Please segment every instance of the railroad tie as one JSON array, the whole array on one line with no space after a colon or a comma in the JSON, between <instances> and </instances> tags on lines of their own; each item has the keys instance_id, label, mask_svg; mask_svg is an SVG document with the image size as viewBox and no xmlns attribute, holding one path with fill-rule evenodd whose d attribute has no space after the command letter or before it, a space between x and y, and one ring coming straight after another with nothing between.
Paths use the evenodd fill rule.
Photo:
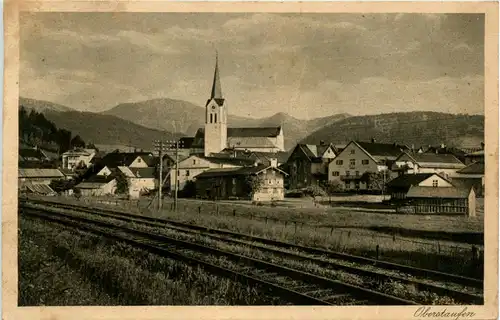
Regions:
<instances>
[{"instance_id":1,"label":"railroad tie","mask_svg":"<svg viewBox=\"0 0 500 320\"><path fill-rule=\"evenodd\" d=\"M331 289L319 289L315 290L309 291L302 293L309 296L319 296L317 295L323 293L323 294L332 292L331 291Z\"/></svg>"}]
</instances>

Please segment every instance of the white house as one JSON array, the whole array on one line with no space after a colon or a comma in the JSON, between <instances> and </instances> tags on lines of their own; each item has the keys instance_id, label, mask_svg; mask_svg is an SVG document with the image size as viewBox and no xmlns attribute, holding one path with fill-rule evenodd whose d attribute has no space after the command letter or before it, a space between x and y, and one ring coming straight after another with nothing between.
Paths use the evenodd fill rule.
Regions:
<instances>
[{"instance_id":1,"label":"white house","mask_svg":"<svg viewBox=\"0 0 500 320\"><path fill-rule=\"evenodd\" d=\"M116 179L114 175L95 175L84 181L78 184L73 188L80 190L82 196L86 197L93 196L98 196L111 195L115 194L117 186Z\"/></svg>"},{"instance_id":2,"label":"white house","mask_svg":"<svg viewBox=\"0 0 500 320\"><path fill-rule=\"evenodd\" d=\"M406 198L406 195L411 187L435 187L433 188L452 187L451 181L440 175L435 173L415 173L413 174L407 174L401 175L395 178L387 183L387 190L391 195L391 199L402 199Z\"/></svg>"},{"instance_id":3,"label":"white house","mask_svg":"<svg viewBox=\"0 0 500 320\"><path fill-rule=\"evenodd\" d=\"M254 164L254 160L246 159L223 158L207 157L200 155L191 155L191 156L179 162L178 167L177 176L175 174L175 168L171 169L169 174L170 176L170 187L172 191L175 187L175 179L177 178L178 190L182 190L188 181L193 181L195 177L201 173L210 169L221 168L237 168L246 165Z\"/></svg>"},{"instance_id":4,"label":"white house","mask_svg":"<svg viewBox=\"0 0 500 320\"><path fill-rule=\"evenodd\" d=\"M362 178L364 174L370 172L372 173L383 172L387 174L387 181L391 180L391 172L388 170L391 164L403 151L408 149L408 147L396 144L378 143L373 140L370 142L364 142L352 141L329 163L328 172L328 181L332 182L336 181L341 183L345 190L368 190L370 186L364 178Z\"/></svg>"},{"instance_id":5,"label":"white house","mask_svg":"<svg viewBox=\"0 0 500 320\"><path fill-rule=\"evenodd\" d=\"M126 178L129 184L129 196L132 198L138 198L141 194L141 192L146 192L155 189L156 185L155 168L151 167L141 168L132 168L123 166L119 166L118 169Z\"/></svg>"},{"instance_id":6,"label":"white house","mask_svg":"<svg viewBox=\"0 0 500 320\"><path fill-rule=\"evenodd\" d=\"M83 166L88 167L91 161L98 151L94 149L89 149L77 148L63 153L62 158L62 168L64 169L73 170L79 166Z\"/></svg>"},{"instance_id":7,"label":"white house","mask_svg":"<svg viewBox=\"0 0 500 320\"><path fill-rule=\"evenodd\" d=\"M397 158L392 166L392 171L407 173L439 173L447 177L453 177L457 171L465 167L465 165L452 154L426 153L414 153L404 152Z\"/></svg>"}]
</instances>

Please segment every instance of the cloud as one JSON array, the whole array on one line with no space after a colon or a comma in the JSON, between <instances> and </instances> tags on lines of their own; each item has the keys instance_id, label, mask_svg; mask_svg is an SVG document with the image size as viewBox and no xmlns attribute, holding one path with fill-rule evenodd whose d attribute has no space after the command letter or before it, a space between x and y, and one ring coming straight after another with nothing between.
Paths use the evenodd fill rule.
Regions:
<instances>
[{"instance_id":1,"label":"cloud","mask_svg":"<svg viewBox=\"0 0 500 320\"><path fill-rule=\"evenodd\" d=\"M123 102L160 97L183 99L203 106L209 93L213 72L215 49L218 49L223 90L233 111L240 114L267 115L282 111L288 112L297 117L315 117L337 112L362 113L384 112L388 110L415 110L419 108L457 112L467 109L482 111L484 48L484 19L478 15L414 14L311 14L227 13L147 13L35 13L21 19L21 94L89 110L111 106Z\"/></svg>"}]
</instances>

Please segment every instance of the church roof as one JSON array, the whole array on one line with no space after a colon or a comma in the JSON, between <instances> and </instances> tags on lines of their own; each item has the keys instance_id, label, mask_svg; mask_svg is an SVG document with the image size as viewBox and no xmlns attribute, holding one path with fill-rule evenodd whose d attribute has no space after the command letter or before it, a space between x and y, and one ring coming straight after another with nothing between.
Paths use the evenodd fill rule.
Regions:
<instances>
[{"instance_id":1,"label":"church roof","mask_svg":"<svg viewBox=\"0 0 500 320\"><path fill-rule=\"evenodd\" d=\"M274 137L278 136L281 131L281 127L265 127L261 128L257 127L251 127L249 128L227 128L227 134L228 140L236 138L254 138L254 139L245 139L245 146L248 147L247 143L257 143L256 147L257 146L273 146L270 140L264 139L260 139L261 138ZM204 128L199 128L196 133L193 141L192 148L200 148L204 147L204 136L205 132ZM260 138L259 141L256 141L255 138ZM238 146L243 148L243 145ZM243 141L241 139L240 145Z\"/></svg>"},{"instance_id":2,"label":"church roof","mask_svg":"<svg viewBox=\"0 0 500 320\"><path fill-rule=\"evenodd\" d=\"M223 102L223 98L222 94L218 65L218 53L216 56L216 61L214 75L211 93L211 99L222 99L222 103Z\"/></svg>"},{"instance_id":3,"label":"church roof","mask_svg":"<svg viewBox=\"0 0 500 320\"><path fill-rule=\"evenodd\" d=\"M244 128L227 128L227 136L230 137L275 137L279 135L281 131L281 127L248 127Z\"/></svg>"}]
</instances>

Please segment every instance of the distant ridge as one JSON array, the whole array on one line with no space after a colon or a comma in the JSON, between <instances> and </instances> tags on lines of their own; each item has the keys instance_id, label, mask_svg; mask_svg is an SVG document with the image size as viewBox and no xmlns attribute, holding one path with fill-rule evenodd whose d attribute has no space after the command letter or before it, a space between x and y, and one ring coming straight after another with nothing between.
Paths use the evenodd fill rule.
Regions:
<instances>
[{"instance_id":1,"label":"distant ridge","mask_svg":"<svg viewBox=\"0 0 500 320\"><path fill-rule=\"evenodd\" d=\"M406 112L404 113L393 113L376 115L351 117L320 128L303 139L301 143L316 143L321 140L336 143L343 143L353 140L363 140L368 141L373 138L380 142L395 143L403 143L417 147L444 143L449 146L464 147L474 145L479 146L484 139L484 115L474 115L452 114L433 112Z\"/></svg>"}]
</instances>

